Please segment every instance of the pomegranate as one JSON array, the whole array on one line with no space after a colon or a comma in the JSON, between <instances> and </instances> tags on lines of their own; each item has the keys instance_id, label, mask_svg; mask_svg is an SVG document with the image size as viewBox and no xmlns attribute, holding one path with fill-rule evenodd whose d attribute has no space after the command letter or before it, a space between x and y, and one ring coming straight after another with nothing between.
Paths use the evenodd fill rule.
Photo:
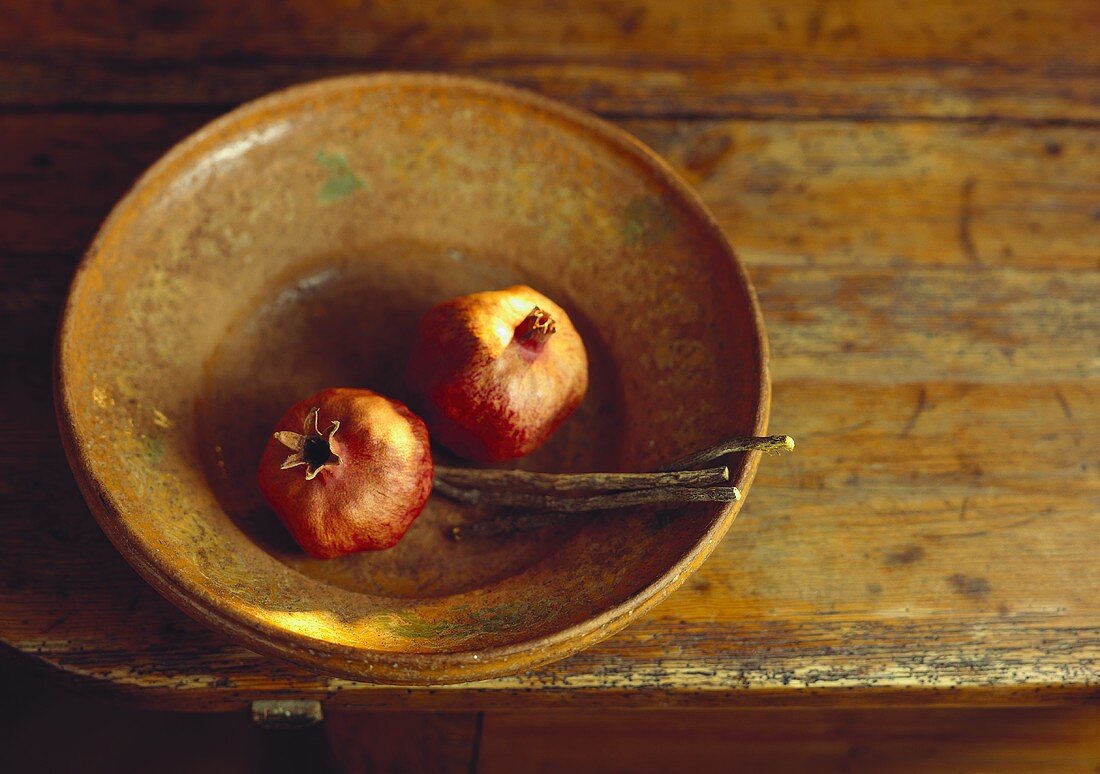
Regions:
<instances>
[{"instance_id":1,"label":"pomegranate","mask_svg":"<svg viewBox=\"0 0 1100 774\"><path fill-rule=\"evenodd\" d=\"M263 495L300 546L313 557L327 559L359 551L391 548L403 537L424 506L432 489L433 467L428 433L423 421L402 404L365 389L336 388L326 390L293 406L279 421L261 459L258 480Z\"/></svg>"},{"instance_id":2,"label":"pomegranate","mask_svg":"<svg viewBox=\"0 0 1100 774\"><path fill-rule=\"evenodd\" d=\"M543 444L582 401L588 385L588 363L584 344L565 311L545 296L526 286L515 286L503 290L482 292L460 297L435 306L421 318L406 376L435 440L465 458L486 464L523 456Z\"/></svg>"}]
</instances>

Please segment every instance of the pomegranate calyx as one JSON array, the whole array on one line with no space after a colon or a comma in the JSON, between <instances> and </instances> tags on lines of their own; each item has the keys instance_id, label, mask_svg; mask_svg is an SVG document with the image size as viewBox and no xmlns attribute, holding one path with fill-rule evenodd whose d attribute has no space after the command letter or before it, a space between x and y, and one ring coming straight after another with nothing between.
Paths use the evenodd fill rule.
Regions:
<instances>
[{"instance_id":1,"label":"pomegranate calyx","mask_svg":"<svg viewBox=\"0 0 1100 774\"><path fill-rule=\"evenodd\" d=\"M319 430L319 408L313 406L305 417L302 434L291 431L276 431L274 436L278 441L293 451L280 466L284 470L302 465L306 466L306 480L313 480L326 465L341 465L341 458L332 451L332 440L340 425L339 421L333 419L324 433Z\"/></svg>"},{"instance_id":2,"label":"pomegranate calyx","mask_svg":"<svg viewBox=\"0 0 1100 774\"><path fill-rule=\"evenodd\" d=\"M532 349L541 350L545 343L556 331L555 323L551 315L536 306L516 327L514 335L516 341Z\"/></svg>"}]
</instances>

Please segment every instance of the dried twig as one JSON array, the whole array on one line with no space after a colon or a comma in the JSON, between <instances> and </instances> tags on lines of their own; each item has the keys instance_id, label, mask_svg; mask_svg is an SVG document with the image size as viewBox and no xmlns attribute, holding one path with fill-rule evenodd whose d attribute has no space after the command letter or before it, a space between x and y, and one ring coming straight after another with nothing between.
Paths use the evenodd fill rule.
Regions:
<instances>
[{"instance_id":1,"label":"dried twig","mask_svg":"<svg viewBox=\"0 0 1100 774\"><path fill-rule=\"evenodd\" d=\"M504 515L492 520L459 525L451 528L450 534L456 540L535 529L560 522L574 513L647 504L693 502L732 502L741 498L736 487L712 485L730 480L727 467L693 470L698 466L735 452L746 451L780 452L794 450L794 441L789 435L727 439L700 451L680 458L652 473L625 473L556 474L447 467L436 467L435 491L464 504L524 507L542 512ZM564 492L587 492L576 496L560 496Z\"/></svg>"},{"instance_id":2,"label":"dried twig","mask_svg":"<svg viewBox=\"0 0 1100 774\"><path fill-rule=\"evenodd\" d=\"M547 511L567 513L612 509L632 505L684 502L732 502L740 499L740 492L734 487L684 487L670 486L642 490L584 495L579 497L497 491L462 490L461 501L473 505L491 505L521 507Z\"/></svg>"},{"instance_id":3,"label":"dried twig","mask_svg":"<svg viewBox=\"0 0 1100 774\"><path fill-rule=\"evenodd\" d=\"M502 489L514 492L534 492L544 494L589 491L608 492L647 489L668 486L712 486L722 484L729 481L729 469L723 466L701 470L684 470L649 473L596 473L564 474L546 473L517 470L505 470L436 466L435 476L455 488L480 491Z\"/></svg>"},{"instance_id":4,"label":"dried twig","mask_svg":"<svg viewBox=\"0 0 1100 774\"><path fill-rule=\"evenodd\" d=\"M768 436L727 439L707 448L680 458L660 468L661 471L688 469L720 458L731 453L743 451L761 451L771 453L775 453L793 450L795 445L794 439L789 436Z\"/></svg>"}]
</instances>

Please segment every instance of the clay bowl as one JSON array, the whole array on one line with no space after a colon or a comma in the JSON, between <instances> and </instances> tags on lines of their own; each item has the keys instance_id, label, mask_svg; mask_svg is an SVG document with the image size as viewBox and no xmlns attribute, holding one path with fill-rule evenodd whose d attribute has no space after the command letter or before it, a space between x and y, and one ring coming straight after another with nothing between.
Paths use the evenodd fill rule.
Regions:
<instances>
[{"instance_id":1,"label":"clay bowl","mask_svg":"<svg viewBox=\"0 0 1100 774\"><path fill-rule=\"evenodd\" d=\"M560 658L612 634L664 598L701 564L731 524L740 504L639 510L576 518L560 526L508 537L453 542L443 528L480 515L435 496L398 548L330 561L314 561L298 550L263 502L254 480L258 458L275 420L294 402L327 386L365 386L401 398L401 372L417 317L432 304L456 295L523 282L541 290L569 310L591 351L591 389L583 406L546 447L520 462L527 470L645 470L726 436L764 433L769 400L765 335L749 280L724 236L697 197L666 164L633 138L606 123L531 93L466 78L392 74L327 80L283 91L235 110L182 142L147 172L108 217L74 279L58 339L56 402L69 459L87 502L109 538L147 581L191 616L254 649L324 673L389 684L439 684L503 676ZM747 493L758 454L730 457L731 480Z\"/></svg>"}]
</instances>

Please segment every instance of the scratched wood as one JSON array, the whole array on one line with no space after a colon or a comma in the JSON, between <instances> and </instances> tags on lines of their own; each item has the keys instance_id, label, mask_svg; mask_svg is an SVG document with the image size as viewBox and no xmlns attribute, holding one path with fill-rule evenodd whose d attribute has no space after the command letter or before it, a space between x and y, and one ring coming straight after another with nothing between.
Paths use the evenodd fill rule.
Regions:
<instances>
[{"instance_id":1,"label":"scratched wood","mask_svg":"<svg viewBox=\"0 0 1100 774\"><path fill-rule=\"evenodd\" d=\"M151 706L235 708L256 697L320 698L334 707L469 709L500 707L1063 703L1095 698L1100 680L1100 493L1096 473L1100 419L1098 229L1100 183L1095 174L1097 131L1087 126L972 125L941 121L631 120L624 124L671 160L701 191L749 265L768 322L775 384L772 428L799 438L796 454L765 460L740 518L706 566L657 610L607 642L533 674L447 689L381 689L321 678L250 653L191 622L140 582L103 538L81 502L58 446L49 394L49 347L66 284L80 249L128 181L170 144L217 112L204 108L110 113L25 111L0 117L8 152L0 156L0 308L4 316L3 357L6 437L19 439L1 450L0 640L66 671L85 689L120 692Z\"/></svg>"},{"instance_id":2,"label":"scratched wood","mask_svg":"<svg viewBox=\"0 0 1100 774\"><path fill-rule=\"evenodd\" d=\"M66 692L46 671L33 676L0 653L0 673L9 702L0 702L0 739L7 771L84 771L90 758L101 771L138 771L153 751L174 744L171 771L329 771L330 760L339 771L406 772L622 771L637 772L976 772L1095 771L1100 763L1100 706L1025 708L861 708L665 711L568 710L468 713L346 712L328 708L323 726L277 734L251 725L247 711L211 715L151 713ZM58 729L64 728L66 744L56 745Z\"/></svg>"},{"instance_id":3,"label":"scratched wood","mask_svg":"<svg viewBox=\"0 0 1100 774\"><path fill-rule=\"evenodd\" d=\"M1100 49L1091 42L1100 26L1100 7L1092 0L1015 0L993 3L982 0L859 0L843 3L797 0L749 3L624 0L517 3L510 0L429 0L417 3L371 3L354 0L299 0L271 3L162 1L145 3L8 3L0 19L0 50L4 51L0 105L104 104L233 104L293 82L357 70L404 69L450 70L506 80L606 113L647 115L910 116L1095 122L1100 116Z\"/></svg>"}]
</instances>

